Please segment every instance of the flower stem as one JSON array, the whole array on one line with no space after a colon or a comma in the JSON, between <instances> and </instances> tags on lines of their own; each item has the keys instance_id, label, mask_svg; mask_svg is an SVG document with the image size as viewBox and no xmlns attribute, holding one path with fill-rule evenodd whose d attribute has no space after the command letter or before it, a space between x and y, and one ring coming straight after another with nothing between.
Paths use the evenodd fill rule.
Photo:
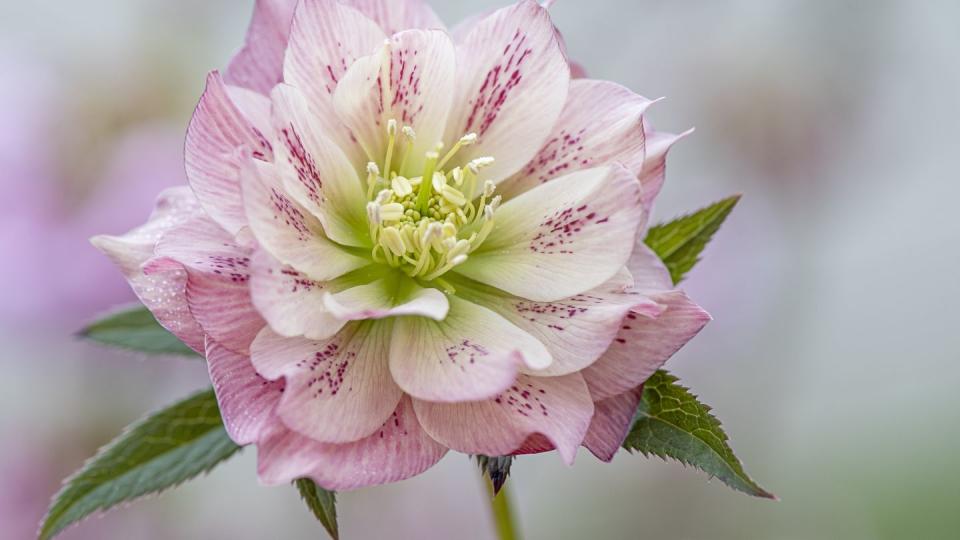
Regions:
<instances>
[{"instance_id":1,"label":"flower stem","mask_svg":"<svg viewBox=\"0 0 960 540\"><path fill-rule=\"evenodd\" d=\"M487 486L488 494L498 539L501 540L521 540L518 528L515 523L510 501L509 489L509 485L504 485L496 496L494 496L492 482L487 478L485 482Z\"/></svg>"}]
</instances>

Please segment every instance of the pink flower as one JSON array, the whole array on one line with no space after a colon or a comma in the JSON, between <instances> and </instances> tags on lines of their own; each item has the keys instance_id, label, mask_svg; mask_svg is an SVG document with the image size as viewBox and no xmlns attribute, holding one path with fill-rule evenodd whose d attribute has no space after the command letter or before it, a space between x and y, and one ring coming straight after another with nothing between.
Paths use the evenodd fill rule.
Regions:
<instances>
[{"instance_id":1,"label":"pink flower","mask_svg":"<svg viewBox=\"0 0 960 540\"><path fill-rule=\"evenodd\" d=\"M259 477L269 485L309 476L328 489L342 490L400 480L425 471L451 449L470 454L502 455L556 451L569 464L581 444L606 461L611 459L625 436L644 381L707 323L708 315L672 286L664 266L642 243L647 216L662 183L666 152L679 137L644 129L643 113L652 102L610 82L572 78L560 38L545 8L525 0L449 31L421 0L300 1L258 1L246 45L223 76L212 72L187 134L186 163L190 186L164 192L149 223L124 236L93 239L124 271L138 295L166 327L206 356L227 429L234 441L259 447Z\"/></svg>"}]
</instances>

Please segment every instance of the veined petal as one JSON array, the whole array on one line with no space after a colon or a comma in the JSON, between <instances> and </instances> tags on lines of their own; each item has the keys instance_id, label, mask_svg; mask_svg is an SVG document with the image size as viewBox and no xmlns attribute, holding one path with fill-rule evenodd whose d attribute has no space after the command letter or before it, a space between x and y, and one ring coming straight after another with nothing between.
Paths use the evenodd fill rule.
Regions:
<instances>
[{"instance_id":1,"label":"veined petal","mask_svg":"<svg viewBox=\"0 0 960 540\"><path fill-rule=\"evenodd\" d=\"M569 81L569 68L548 12L532 0L523 0L515 5L498 10L474 25L457 48L457 87L453 110L447 128L446 140L455 140L464 134L474 132L479 136L478 143L467 148L456 157L461 164L480 156L493 156L497 161L483 172L486 177L497 183L510 176L531 160L546 140L562 109L567 96Z\"/></svg>"},{"instance_id":2,"label":"veined petal","mask_svg":"<svg viewBox=\"0 0 960 540\"><path fill-rule=\"evenodd\" d=\"M694 303L681 290L654 294L652 298L667 308L656 319L633 313L627 315L623 322L623 328L606 353L597 361L582 371L594 400L603 400L626 392L642 384L674 354L699 332L710 319L710 315Z\"/></svg>"},{"instance_id":3,"label":"veined petal","mask_svg":"<svg viewBox=\"0 0 960 540\"><path fill-rule=\"evenodd\" d=\"M645 152L644 163L638 177L643 187L642 199L645 208L651 208L663 185L664 180L667 154L673 145L693 132L692 129L678 135L664 132L656 132L645 121Z\"/></svg>"},{"instance_id":4,"label":"veined petal","mask_svg":"<svg viewBox=\"0 0 960 540\"><path fill-rule=\"evenodd\" d=\"M333 96L335 109L342 122L351 130L368 157L382 167L388 141L387 126L389 120L396 120L400 126L411 126L417 134L406 169L399 173L411 177L423 171L424 154L442 140L445 123L451 107L455 85L456 61L455 47L448 34L441 30L407 30L394 35L374 53L357 60L344 75Z\"/></svg>"},{"instance_id":5,"label":"veined petal","mask_svg":"<svg viewBox=\"0 0 960 540\"><path fill-rule=\"evenodd\" d=\"M334 316L342 320L380 319L401 316L420 316L436 320L444 320L449 310L449 304L445 294L436 289L420 287L410 279L392 274L367 284L356 286L336 293L326 292L323 299L325 308Z\"/></svg>"},{"instance_id":6,"label":"veined petal","mask_svg":"<svg viewBox=\"0 0 960 540\"><path fill-rule=\"evenodd\" d=\"M238 354L208 339L206 345L206 357L210 374L226 430L233 441L241 445L254 443L264 439L271 433L277 430L277 421L274 412L284 390L284 381L269 382L255 372L249 356Z\"/></svg>"},{"instance_id":7,"label":"veined petal","mask_svg":"<svg viewBox=\"0 0 960 540\"><path fill-rule=\"evenodd\" d=\"M621 322L628 312L635 310L654 316L659 315L663 308L642 294L629 290L634 282L626 271L621 271L618 275L598 287L572 297L552 302L539 302L523 299L497 289L464 279L451 277L450 281L456 288L459 297L491 309L544 344L553 358L553 363L545 369L531 372L539 376L557 376L579 371L597 360L607 349L620 330Z\"/></svg>"},{"instance_id":8,"label":"veined petal","mask_svg":"<svg viewBox=\"0 0 960 540\"><path fill-rule=\"evenodd\" d=\"M530 435L541 434L554 444L565 462L571 464L586 433L594 412L594 405L581 375L575 373L558 377L538 377L522 375L501 394L487 401L446 403L413 400L416 414L427 433L442 444L464 453L490 455L508 455L522 447Z\"/></svg>"},{"instance_id":9,"label":"veined petal","mask_svg":"<svg viewBox=\"0 0 960 540\"><path fill-rule=\"evenodd\" d=\"M352 442L368 436L378 429L397 407L402 397L402 391L393 381L387 364L391 322L368 321L349 325L328 340L317 341L279 336L268 328L261 331L251 347L251 357L257 372L270 379L285 378L287 387L276 411L287 427L316 441L332 443Z\"/></svg>"},{"instance_id":10,"label":"veined petal","mask_svg":"<svg viewBox=\"0 0 960 540\"><path fill-rule=\"evenodd\" d=\"M361 164L364 157L358 145L352 144L349 130L338 121L332 105L332 95L344 74L357 58L371 54L383 43L387 36L376 23L355 9L335 0L300 0L295 11L289 43L284 63L284 81L300 90L306 97L315 122L323 122L323 132L343 148L353 163Z\"/></svg>"},{"instance_id":11,"label":"veined petal","mask_svg":"<svg viewBox=\"0 0 960 540\"><path fill-rule=\"evenodd\" d=\"M317 280L329 280L369 264L369 260L353 255L328 239L319 220L299 204L286 195L277 166L251 159L243 174L243 200L250 228L260 245L278 260Z\"/></svg>"},{"instance_id":12,"label":"veined petal","mask_svg":"<svg viewBox=\"0 0 960 540\"><path fill-rule=\"evenodd\" d=\"M225 79L228 83L249 89L264 95L268 94L272 88L282 80L283 72L283 60L288 41L296 0L256 0L253 15L248 29L244 46L232 59L225 73Z\"/></svg>"},{"instance_id":13,"label":"veined petal","mask_svg":"<svg viewBox=\"0 0 960 540\"><path fill-rule=\"evenodd\" d=\"M231 236L208 217L204 216L192 220L167 232L161 239L156 248L157 258L144 268L146 273L164 272L179 265L187 271L186 298L191 313L206 333L220 344L236 352L246 353L250 343L265 323L252 304L248 285L250 256L249 249L236 245Z\"/></svg>"},{"instance_id":14,"label":"veined petal","mask_svg":"<svg viewBox=\"0 0 960 540\"><path fill-rule=\"evenodd\" d=\"M229 91L218 72L213 72L208 76L206 88L195 111L187 132L185 147L185 166L188 179L198 201L210 217L231 233L236 234L246 223L240 193L239 172L245 158L245 153L262 160L272 159L272 148L267 140L230 98Z\"/></svg>"},{"instance_id":15,"label":"veined petal","mask_svg":"<svg viewBox=\"0 0 960 540\"><path fill-rule=\"evenodd\" d=\"M411 29L442 29L446 27L429 5L423 0L348 0L347 4L352 6L377 23L386 34L392 35L401 31Z\"/></svg>"},{"instance_id":16,"label":"veined petal","mask_svg":"<svg viewBox=\"0 0 960 540\"><path fill-rule=\"evenodd\" d=\"M277 148L278 171L291 198L314 214L320 221L327 236L336 242L350 246L368 247L370 243L365 211L366 197L355 169L338 145L324 135L321 125L316 124L303 96L297 89L288 85L278 85L272 93L274 126L278 137Z\"/></svg>"},{"instance_id":17,"label":"veined petal","mask_svg":"<svg viewBox=\"0 0 960 540\"><path fill-rule=\"evenodd\" d=\"M626 263L633 248L635 235L645 213L640 205L640 186L631 173L621 166L615 165L576 172L544 184L504 204L496 213L496 226L483 245L463 264L457 267L456 271L473 279L496 287L520 297L538 301L551 302L583 293L611 279Z\"/></svg>"},{"instance_id":18,"label":"veined petal","mask_svg":"<svg viewBox=\"0 0 960 540\"><path fill-rule=\"evenodd\" d=\"M658 255L651 250L644 242L645 231L639 229L636 239L634 249L627 263L627 268L634 280L634 290L646 292L665 291L673 289L673 284L669 271Z\"/></svg>"},{"instance_id":19,"label":"veined petal","mask_svg":"<svg viewBox=\"0 0 960 540\"><path fill-rule=\"evenodd\" d=\"M261 482L267 485L281 485L302 477L309 477L326 489L341 491L398 481L420 474L438 462L448 450L429 437L419 424L409 398L404 397L395 411L377 431L362 440L345 444L330 444L313 441L292 431L279 435L259 445L258 472Z\"/></svg>"},{"instance_id":20,"label":"veined petal","mask_svg":"<svg viewBox=\"0 0 960 540\"><path fill-rule=\"evenodd\" d=\"M454 297L449 297L450 309L446 318L440 322L422 317L402 317L395 321L390 353L390 368L394 378L404 391L419 399L447 402L489 399L510 387L522 366L541 369L550 365L550 355L544 345L491 310Z\"/></svg>"},{"instance_id":21,"label":"veined petal","mask_svg":"<svg viewBox=\"0 0 960 540\"><path fill-rule=\"evenodd\" d=\"M584 79L571 82L566 104L550 136L536 155L523 169L506 181L499 190L507 199L557 177L577 171L618 162L639 177L644 164L644 133L642 116L652 102L615 83Z\"/></svg>"},{"instance_id":22,"label":"veined petal","mask_svg":"<svg viewBox=\"0 0 960 540\"><path fill-rule=\"evenodd\" d=\"M103 252L118 266L139 299L153 314L159 323L196 351L202 353L204 349L203 332L189 311L185 298L186 272L181 268L174 268L162 273L146 275L141 267L153 257L156 244L165 232L202 214L202 210L188 187L183 186L167 189L159 196L153 212L147 223L121 236L100 235L91 239L91 243Z\"/></svg>"},{"instance_id":23,"label":"veined petal","mask_svg":"<svg viewBox=\"0 0 960 540\"><path fill-rule=\"evenodd\" d=\"M606 462L610 462L623 443L631 427L639 404L642 398L642 386L640 387L595 403L595 412L588 431L583 442L584 446L599 459Z\"/></svg>"},{"instance_id":24,"label":"veined petal","mask_svg":"<svg viewBox=\"0 0 960 540\"><path fill-rule=\"evenodd\" d=\"M268 323L271 329L282 336L291 337L304 336L310 339L328 339L338 332L346 322L333 316L323 305L324 294L334 285L330 282L314 280L292 268L279 262L262 249L254 252L251 262L250 292L253 304Z\"/></svg>"}]
</instances>

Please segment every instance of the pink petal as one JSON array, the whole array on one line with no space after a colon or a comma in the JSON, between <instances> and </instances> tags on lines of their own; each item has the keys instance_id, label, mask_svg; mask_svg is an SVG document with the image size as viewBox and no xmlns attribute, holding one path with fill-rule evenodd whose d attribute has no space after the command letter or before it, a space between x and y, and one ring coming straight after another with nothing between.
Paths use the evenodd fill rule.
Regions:
<instances>
[{"instance_id":1,"label":"pink petal","mask_svg":"<svg viewBox=\"0 0 960 540\"><path fill-rule=\"evenodd\" d=\"M640 202L640 187L632 173L618 165L576 172L539 186L503 204L495 215L496 227L484 243L455 271L475 280L501 289L519 297L545 302L551 302L583 293L607 281L623 268L633 249L635 236L644 216Z\"/></svg>"},{"instance_id":2,"label":"pink petal","mask_svg":"<svg viewBox=\"0 0 960 540\"><path fill-rule=\"evenodd\" d=\"M291 431L278 435L259 445L258 472L261 482L268 485L281 485L302 477L309 477L326 489L342 491L403 480L426 471L443 457L448 450L427 435L419 425L409 398L405 397L395 411L380 429L367 438L352 443L340 444L318 443Z\"/></svg>"},{"instance_id":3,"label":"pink petal","mask_svg":"<svg viewBox=\"0 0 960 540\"><path fill-rule=\"evenodd\" d=\"M531 367L547 367L550 361L549 353L540 342L488 309L451 296L449 313L444 321L436 321L420 317L400 317L395 320L390 355L390 368L394 378L404 391L420 399L435 401L459 401L488 399L507 389L516 378L519 369L525 362Z\"/></svg>"},{"instance_id":4,"label":"pink petal","mask_svg":"<svg viewBox=\"0 0 960 540\"><path fill-rule=\"evenodd\" d=\"M693 302L681 291L672 291L653 295L653 299L667 308L659 317L653 318L631 313L623 320L623 328L606 353L599 360L582 371L594 400L602 400L626 392L642 384L674 354L699 332L710 319L710 315Z\"/></svg>"},{"instance_id":5,"label":"pink petal","mask_svg":"<svg viewBox=\"0 0 960 540\"><path fill-rule=\"evenodd\" d=\"M381 46L387 37L377 24L355 9L334 0L301 0L296 9L284 65L284 81L300 90L306 97L315 122L325 122L324 133L347 151L348 156L358 165L363 158L363 153L350 150L351 134L337 121L332 105L332 95L344 74L357 58L368 55Z\"/></svg>"},{"instance_id":6,"label":"pink petal","mask_svg":"<svg viewBox=\"0 0 960 540\"><path fill-rule=\"evenodd\" d=\"M248 153L258 159L272 159L272 150L269 143L231 99L227 88L218 72L213 72L208 76L206 90L201 98L188 128L185 147L185 163L188 180L200 204L215 221L234 235L246 224L240 193L239 173L244 153Z\"/></svg>"},{"instance_id":7,"label":"pink petal","mask_svg":"<svg viewBox=\"0 0 960 540\"><path fill-rule=\"evenodd\" d=\"M249 249L236 245L230 235L206 216L192 220L166 233L157 246L156 253L159 259L144 269L148 274L170 268L172 261L184 267L187 272L186 298L191 312L206 334L222 345L240 353L246 353L250 343L265 323L252 304L248 285L250 256Z\"/></svg>"},{"instance_id":8,"label":"pink petal","mask_svg":"<svg viewBox=\"0 0 960 540\"><path fill-rule=\"evenodd\" d=\"M484 177L497 182L511 175L531 160L548 136L565 103L569 82L569 69L554 27L546 10L531 0L523 0L515 5L498 10L472 27L457 49L457 89L446 137L451 142L472 131L479 136L479 142L457 155L460 163L481 156L493 156L497 161L484 171Z\"/></svg>"},{"instance_id":9,"label":"pink petal","mask_svg":"<svg viewBox=\"0 0 960 540\"><path fill-rule=\"evenodd\" d=\"M310 339L327 339L337 333L346 322L335 317L323 307L324 294L331 286L330 282L314 280L290 267L279 262L263 250L258 250L252 255L251 266L250 291L253 304L266 320L272 330L283 336L292 337L304 336Z\"/></svg>"},{"instance_id":10,"label":"pink petal","mask_svg":"<svg viewBox=\"0 0 960 540\"><path fill-rule=\"evenodd\" d=\"M395 35L370 55L357 60L343 76L333 96L335 109L339 117L354 135L370 160L383 167L388 137L387 124L390 119L396 120L400 126L410 126L416 131L416 138L406 170L398 171L401 175L413 177L423 173L423 155L441 141L453 98L456 72L456 56L454 44L446 32L441 30L407 30ZM400 164L398 155L393 164Z\"/></svg>"},{"instance_id":11,"label":"pink petal","mask_svg":"<svg viewBox=\"0 0 960 540\"><path fill-rule=\"evenodd\" d=\"M649 125L645 125L645 151L644 164L638 177L643 187L643 203L646 209L652 207L653 202L658 195L664 183L665 171L667 154L674 144L693 132L692 129L678 135L662 132L653 131Z\"/></svg>"},{"instance_id":12,"label":"pink petal","mask_svg":"<svg viewBox=\"0 0 960 540\"><path fill-rule=\"evenodd\" d=\"M278 137L277 148L277 174L282 178L288 195L295 201L308 210L321 222L326 236L338 243L350 246L369 247L370 243L366 212L367 198L354 166L338 145L331 139L323 124L312 114L303 95L295 88L288 85L278 85L271 95L273 102L273 123Z\"/></svg>"},{"instance_id":13,"label":"pink petal","mask_svg":"<svg viewBox=\"0 0 960 540\"><path fill-rule=\"evenodd\" d=\"M248 356L238 354L208 339L206 346L206 356L210 374L226 429L232 440L238 444L245 445L263 440L271 433L276 431L278 421L274 412L284 390L284 381L271 382L258 375L254 369Z\"/></svg>"},{"instance_id":14,"label":"pink petal","mask_svg":"<svg viewBox=\"0 0 960 540\"><path fill-rule=\"evenodd\" d=\"M644 165L644 134L642 116L652 102L615 83L591 80L576 80L571 82L566 104L550 136L534 158L519 172L506 181L500 189L506 197L516 195L555 178L573 172L612 163L620 163L638 177Z\"/></svg>"},{"instance_id":15,"label":"pink petal","mask_svg":"<svg viewBox=\"0 0 960 540\"><path fill-rule=\"evenodd\" d=\"M391 35L407 29L445 29L444 24L424 0L348 0L347 4L352 6L377 23L386 34Z\"/></svg>"},{"instance_id":16,"label":"pink petal","mask_svg":"<svg viewBox=\"0 0 960 540\"><path fill-rule=\"evenodd\" d=\"M623 443L631 427L639 404L642 398L642 385L641 387L603 400L595 403L595 413L583 443L586 448L598 458L606 462L610 462Z\"/></svg>"},{"instance_id":17,"label":"pink petal","mask_svg":"<svg viewBox=\"0 0 960 540\"><path fill-rule=\"evenodd\" d=\"M252 19L246 35L246 42L242 49L235 55L225 73L224 78L230 84L250 89L265 95L282 80L284 55L287 45L296 0L256 0Z\"/></svg>"},{"instance_id":18,"label":"pink petal","mask_svg":"<svg viewBox=\"0 0 960 540\"><path fill-rule=\"evenodd\" d=\"M442 403L414 400L414 407L422 425L429 435L446 446L465 453L489 455L508 455L522 447L529 436L540 433L555 445L564 461L571 465L586 433L594 411L594 405L581 375L575 373L559 377L537 377L521 375L515 384L491 400L454 403Z\"/></svg>"},{"instance_id":19,"label":"pink petal","mask_svg":"<svg viewBox=\"0 0 960 540\"><path fill-rule=\"evenodd\" d=\"M452 277L448 279L456 288L459 297L491 309L544 344L553 358L553 365L534 373L539 376L563 375L581 370L595 361L604 353L618 333L624 316L633 309L657 316L663 310L655 301L628 289L634 284L628 273L623 271L611 280L591 290L575 296L553 302L536 302L517 297L494 288Z\"/></svg>"},{"instance_id":20,"label":"pink petal","mask_svg":"<svg viewBox=\"0 0 960 540\"><path fill-rule=\"evenodd\" d=\"M403 393L392 380L388 365L390 325L382 322L368 322L348 325L331 339L320 341L282 337L267 329L260 333L251 347L252 361L258 372L271 379L283 377L286 381L286 389L277 411L286 426L316 441L334 443L353 442L368 436L378 429L398 406Z\"/></svg>"},{"instance_id":21,"label":"pink petal","mask_svg":"<svg viewBox=\"0 0 960 540\"><path fill-rule=\"evenodd\" d=\"M120 269L129 282L135 294L164 327L196 351L202 353L204 349L204 337L201 329L189 311L185 297L186 273L181 267L148 276L141 269L154 255L154 249L159 238L167 231L203 213L188 187L184 186L166 190L159 196L155 209L147 223L122 236L98 236L91 239L92 244L106 254Z\"/></svg>"},{"instance_id":22,"label":"pink petal","mask_svg":"<svg viewBox=\"0 0 960 540\"><path fill-rule=\"evenodd\" d=\"M243 203L252 233L262 247L279 261L317 280L329 280L369 264L369 260L353 255L328 239L319 220L310 212L287 195L277 166L251 159L242 174L243 190Z\"/></svg>"},{"instance_id":23,"label":"pink petal","mask_svg":"<svg viewBox=\"0 0 960 540\"><path fill-rule=\"evenodd\" d=\"M666 291L673 288L672 278L669 271L658 255L651 250L644 242L646 231L641 229L636 236L634 249L627 263L627 268L634 280L634 290L647 292Z\"/></svg>"}]
</instances>

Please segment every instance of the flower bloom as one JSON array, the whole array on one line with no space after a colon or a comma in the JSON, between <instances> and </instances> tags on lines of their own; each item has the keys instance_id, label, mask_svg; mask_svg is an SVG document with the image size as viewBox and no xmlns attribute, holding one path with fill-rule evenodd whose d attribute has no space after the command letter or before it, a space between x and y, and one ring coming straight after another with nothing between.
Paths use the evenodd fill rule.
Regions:
<instances>
[{"instance_id":1,"label":"flower bloom","mask_svg":"<svg viewBox=\"0 0 960 540\"><path fill-rule=\"evenodd\" d=\"M224 74L212 73L187 133L186 164L190 187L165 191L150 222L124 236L95 238L94 242L121 266L136 292L164 326L206 356L227 430L236 443L258 445L260 480L271 485L309 476L325 488L341 490L400 480L425 471L451 449L470 454L505 455L556 451L569 464L582 444L603 460L612 459L630 424L644 381L707 323L709 316L672 285L665 267L642 243L649 209L662 184L666 151L680 137L653 131L642 118L651 101L609 82L572 78L562 41L545 8L526 0L448 30L420 0L260 0L244 47Z\"/></svg>"}]
</instances>

